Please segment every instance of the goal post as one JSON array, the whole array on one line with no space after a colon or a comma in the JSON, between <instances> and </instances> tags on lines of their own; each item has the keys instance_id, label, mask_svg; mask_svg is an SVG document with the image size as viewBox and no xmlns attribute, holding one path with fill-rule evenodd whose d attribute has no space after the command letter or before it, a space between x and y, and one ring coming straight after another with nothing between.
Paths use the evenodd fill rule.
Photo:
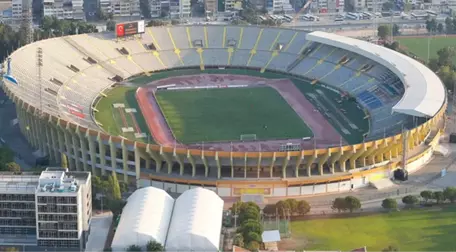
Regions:
<instances>
[{"instance_id":1,"label":"goal post","mask_svg":"<svg viewBox=\"0 0 456 252\"><path fill-rule=\"evenodd\" d=\"M243 141L256 141L257 139L257 135L255 134L244 134L240 135L240 140Z\"/></svg>"}]
</instances>

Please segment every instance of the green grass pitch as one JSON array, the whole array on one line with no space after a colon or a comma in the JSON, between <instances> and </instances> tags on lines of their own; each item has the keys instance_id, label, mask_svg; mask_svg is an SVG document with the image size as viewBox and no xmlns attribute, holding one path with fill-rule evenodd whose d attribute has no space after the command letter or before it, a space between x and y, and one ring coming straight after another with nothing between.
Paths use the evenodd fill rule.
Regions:
<instances>
[{"instance_id":1,"label":"green grass pitch","mask_svg":"<svg viewBox=\"0 0 456 252\"><path fill-rule=\"evenodd\" d=\"M400 46L416 55L425 61L427 61L428 55L428 38L426 37L421 38L411 37L398 37L394 39L400 42ZM452 37L430 37L429 52L430 58L437 58L437 51L443 48L448 46L453 47L456 45L456 37L452 36ZM452 60L456 65L456 57Z\"/></svg>"},{"instance_id":2,"label":"green grass pitch","mask_svg":"<svg viewBox=\"0 0 456 252\"><path fill-rule=\"evenodd\" d=\"M242 134L256 134L259 140L311 137L312 133L310 129L276 90L269 87L256 87L254 88L208 89L177 91L162 91L156 93L156 98L165 117L177 140L183 143L195 143L205 141L209 142L222 141L238 141Z\"/></svg>"},{"instance_id":3,"label":"green grass pitch","mask_svg":"<svg viewBox=\"0 0 456 252\"><path fill-rule=\"evenodd\" d=\"M456 244L454 240L454 234L456 231L456 208L450 207L442 210L438 209L432 210L433 209L405 211L350 218L342 218L320 219L291 222L291 230L293 239L300 245L295 250L342 251L350 251L353 249L367 246L367 251L381 251L390 245L395 246L400 251L456 251Z\"/></svg>"},{"instance_id":4,"label":"green grass pitch","mask_svg":"<svg viewBox=\"0 0 456 252\"><path fill-rule=\"evenodd\" d=\"M231 74L255 76L271 79L290 79L306 97L310 93L314 93L318 89L324 92L329 98L333 100L337 99L340 95L319 85L311 85L308 80L299 79L289 75L272 72L268 72L262 73L258 71L246 69L226 69L222 70L216 69L207 69L203 72L198 69L181 69L164 71L155 73L150 76L138 76L127 81L133 85L129 87L120 86L113 89L108 92L106 97L101 98L96 106L98 111L95 115L96 120L103 125L102 128L107 132L114 135L120 135L127 138L134 139L134 134L130 133L123 134L121 131L122 123L120 119L120 115L113 111L112 103L125 103L126 107L135 108L139 111L135 115L136 120L142 131L151 136L140 110L135 97L135 91L138 86L142 86L156 80L175 76L192 75L204 73L211 74ZM336 118L326 118L344 138L349 143L354 144L362 141L362 134L369 131L369 121L364 118L364 113L362 109L358 107L356 103L350 102L345 102L339 105L344 107L348 111L352 111L345 115L361 129L357 130L351 130L350 134L345 134L333 120L336 120L349 130L349 126L336 114ZM240 134L251 134L248 128L230 140L234 141L239 140ZM137 140L154 143L152 137L148 137L149 140L142 139ZM207 141L208 137L204 136L196 142ZM281 124L282 131L287 130L287 124ZM128 123L132 124L130 116L127 116ZM282 98L279 102L287 104ZM294 129L287 133L294 133ZM224 117L225 120L228 121L228 117ZM259 133L258 137L262 137ZM293 112L291 108L289 110ZM133 127L133 125L128 126Z\"/></svg>"},{"instance_id":5,"label":"green grass pitch","mask_svg":"<svg viewBox=\"0 0 456 252\"><path fill-rule=\"evenodd\" d=\"M135 97L136 87L129 87L121 86L113 89L106 93L107 97L105 98L101 98L95 108L99 111L95 115L95 119L104 126L101 127L111 135L119 135L127 138L144 142L153 142L153 140ZM140 128L142 133L145 133L149 136L145 138L136 139L133 133L122 133L123 122L117 108L113 108L113 103L124 103L126 108L135 108L137 112L134 115L137 123ZM135 128L132 118L129 113L124 113L128 126Z\"/></svg>"}]
</instances>

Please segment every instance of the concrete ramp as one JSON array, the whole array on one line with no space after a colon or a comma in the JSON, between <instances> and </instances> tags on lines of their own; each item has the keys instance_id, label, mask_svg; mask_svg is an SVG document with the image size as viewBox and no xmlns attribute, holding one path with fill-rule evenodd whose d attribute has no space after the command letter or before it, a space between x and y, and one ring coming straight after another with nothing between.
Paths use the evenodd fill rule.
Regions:
<instances>
[{"instance_id":1,"label":"concrete ramp","mask_svg":"<svg viewBox=\"0 0 456 252\"><path fill-rule=\"evenodd\" d=\"M446 157L452 152L453 152L452 148L449 148L451 147L447 145L449 144L440 144L435 147L434 152L436 155L440 155Z\"/></svg>"},{"instance_id":2,"label":"concrete ramp","mask_svg":"<svg viewBox=\"0 0 456 252\"><path fill-rule=\"evenodd\" d=\"M389 178L386 178L377 180L371 182L371 184L375 189L380 190L384 189L389 188L395 185Z\"/></svg>"}]
</instances>

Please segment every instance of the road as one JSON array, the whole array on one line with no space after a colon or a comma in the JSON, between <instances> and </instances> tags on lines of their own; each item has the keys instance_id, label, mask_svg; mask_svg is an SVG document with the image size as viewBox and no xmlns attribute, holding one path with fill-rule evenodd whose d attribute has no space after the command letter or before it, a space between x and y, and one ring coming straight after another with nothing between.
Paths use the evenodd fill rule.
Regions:
<instances>
[{"instance_id":1,"label":"road","mask_svg":"<svg viewBox=\"0 0 456 252\"><path fill-rule=\"evenodd\" d=\"M15 154L15 162L19 164L23 170L28 169L35 166L35 158L33 154L33 150L24 137L20 131L18 124L13 125L12 121L17 118L16 113L15 106L0 89L0 103L2 103L0 106L0 137L5 141L5 145L9 147Z\"/></svg>"}]
</instances>

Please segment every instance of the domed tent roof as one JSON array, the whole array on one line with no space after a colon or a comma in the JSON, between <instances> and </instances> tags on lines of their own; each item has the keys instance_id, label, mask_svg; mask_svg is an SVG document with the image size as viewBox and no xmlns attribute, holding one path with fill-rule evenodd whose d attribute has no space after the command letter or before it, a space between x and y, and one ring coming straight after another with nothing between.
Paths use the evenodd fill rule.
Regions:
<instances>
[{"instance_id":1,"label":"domed tent roof","mask_svg":"<svg viewBox=\"0 0 456 252\"><path fill-rule=\"evenodd\" d=\"M219 251L220 234L222 224L223 206L223 201L215 192L202 188L194 188L183 193L176 201L167 239L166 246L166 251Z\"/></svg>"},{"instance_id":2,"label":"domed tent roof","mask_svg":"<svg viewBox=\"0 0 456 252\"><path fill-rule=\"evenodd\" d=\"M150 240L154 240L164 245L166 241L166 237L174 204L174 199L165 192L164 190L152 187L147 187L135 191L128 199L126 206L124 207L120 221L113 239L112 246L113 251L125 251L126 248L131 245L136 245L144 247Z\"/></svg>"}]
</instances>

